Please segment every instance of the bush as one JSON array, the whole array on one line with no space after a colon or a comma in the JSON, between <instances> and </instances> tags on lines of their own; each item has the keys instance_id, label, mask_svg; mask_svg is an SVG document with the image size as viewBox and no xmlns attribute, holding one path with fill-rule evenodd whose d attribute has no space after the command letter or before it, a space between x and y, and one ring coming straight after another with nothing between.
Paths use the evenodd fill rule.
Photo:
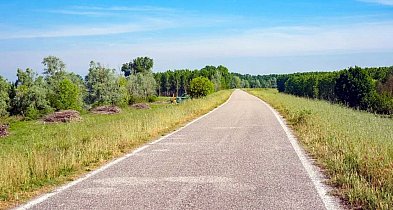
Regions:
<instances>
[{"instance_id":1,"label":"bush","mask_svg":"<svg viewBox=\"0 0 393 210\"><path fill-rule=\"evenodd\" d=\"M158 100L158 97L154 95L153 96L149 96L148 98L148 102L150 103L155 102Z\"/></svg>"},{"instance_id":2,"label":"bush","mask_svg":"<svg viewBox=\"0 0 393 210\"><path fill-rule=\"evenodd\" d=\"M210 80L205 77L197 77L192 80L190 84L190 96L194 98L194 97L196 98L206 96L211 93L214 92L214 85Z\"/></svg>"},{"instance_id":3,"label":"bush","mask_svg":"<svg viewBox=\"0 0 393 210\"><path fill-rule=\"evenodd\" d=\"M51 106L57 110L66 110L71 109L80 111L82 108L82 98L78 86L70 81L68 78L61 80L60 82L55 88L54 92L50 97Z\"/></svg>"}]
</instances>

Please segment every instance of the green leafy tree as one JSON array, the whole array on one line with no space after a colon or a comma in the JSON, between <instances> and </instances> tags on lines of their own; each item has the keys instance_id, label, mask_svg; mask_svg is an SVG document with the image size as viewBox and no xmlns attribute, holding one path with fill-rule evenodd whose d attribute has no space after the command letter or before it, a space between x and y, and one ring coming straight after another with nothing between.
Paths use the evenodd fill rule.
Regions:
<instances>
[{"instance_id":1,"label":"green leafy tree","mask_svg":"<svg viewBox=\"0 0 393 210\"><path fill-rule=\"evenodd\" d=\"M152 73L153 63L154 65L153 59L152 59L148 57L138 57L134 59L133 60L133 61L128 63L124 63L121 68L121 71L125 74L123 75L127 77L131 75L135 75L139 73Z\"/></svg>"},{"instance_id":2,"label":"green leafy tree","mask_svg":"<svg viewBox=\"0 0 393 210\"><path fill-rule=\"evenodd\" d=\"M47 76L52 77L57 75L62 74L66 71L66 66L63 61L59 58L54 56L48 56L43 59L42 64L43 64L45 68L43 73Z\"/></svg>"},{"instance_id":3,"label":"green leafy tree","mask_svg":"<svg viewBox=\"0 0 393 210\"><path fill-rule=\"evenodd\" d=\"M204 77L201 76L193 79L190 84L190 93L191 97L195 97L196 98L206 96L211 93L214 92L214 85L208 78Z\"/></svg>"},{"instance_id":4,"label":"green leafy tree","mask_svg":"<svg viewBox=\"0 0 393 210\"><path fill-rule=\"evenodd\" d=\"M129 95L131 96L131 103L135 102L135 100L147 100L149 96L152 96L156 94L156 81L154 78L153 74L149 73L139 73L135 75L131 75L128 79L127 87Z\"/></svg>"},{"instance_id":5,"label":"green leafy tree","mask_svg":"<svg viewBox=\"0 0 393 210\"><path fill-rule=\"evenodd\" d=\"M4 78L0 76L0 117L6 116L9 114L7 110L8 110L9 106L9 102L10 100L9 95L10 85Z\"/></svg>"},{"instance_id":6,"label":"green leafy tree","mask_svg":"<svg viewBox=\"0 0 393 210\"><path fill-rule=\"evenodd\" d=\"M86 102L94 106L99 105L112 105L120 103L122 99L118 82L117 76L114 69L105 68L99 63L92 61L91 60L88 74L85 79L87 89L88 93L87 95Z\"/></svg>"},{"instance_id":7,"label":"green leafy tree","mask_svg":"<svg viewBox=\"0 0 393 210\"><path fill-rule=\"evenodd\" d=\"M244 88L250 88L250 82L247 80L245 79L241 81L241 87Z\"/></svg>"},{"instance_id":8,"label":"green leafy tree","mask_svg":"<svg viewBox=\"0 0 393 210\"><path fill-rule=\"evenodd\" d=\"M373 91L375 91L375 86L372 79L369 74L365 70L358 67L352 68L352 67L347 70L343 70L340 75L336 82L335 89L335 93L339 101L345 104L347 104L351 107L359 107L363 109L367 109L368 107L369 100L371 100L374 94Z\"/></svg>"},{"instance_id":9,"label":"green leafy tree","mask_svg":"<svg viewBox=\"0 0 393 210\"><path fill-rule=\"evenodd\" d=\"M42 63L44 66L44 74L48 89L48 97L51 107L57 110L64 110L68 109L81 110L83 106L83 96L86 96L85 86L84 85L83 80L80 76L73 73L69 73L67 72L65 63L59 58L54 56L48 56L43 59Z\"/></svg>"},{"instance_id":10,"label":"green leafy tree","mask_svg":"<svg viewBox=\"0 0 393 210\"><path fill-rule=\"evenodd\" d=\"M82 108L83 104L81 95L79 87L69 79L65 78L59 82L57 87L54 90L54 94L52 95L53 99L50 99L51 103L51 106L57 110L64 110L71 109L80 111Z\"/></svg>"},{"instance_id":11,"label":"green leafy tree","mask_svg":"<svg viewBox=\"0 0 393 210\"><path fill-rule=\"evenodd\" d=\"M48 90L46 82L42 76L35 78L36 74L33 70L29 69L24 70L18 69L17 74L18 79L11 89L11 97L12 95L11 104L11 114L16 115L21 115L29 119L36 119L41 116L52 111L52 109L49 105L49 101L47 100Z\"/></svg>"},{"instance_id":12,"label":"green leafy tree","mask_svg":"<svg viewBox=\"0 0 393 210\"><path fill-rule=\"evenodd\" d=\"M137 73L150 73L152 72L153 64L154 64L153 59L152 59L148 57L138 57L133 60L133 68L136 74Z\"/></svg>"},{"instance_id":13,"label":"green leafy tree","mask_svg":"<svg viewBox=\"0 0 393 210\"><path fill-rule=\"evenodd\" d=\"M241 88L241 81L240 77L236 76L233 76L231 82L230 87L233 88Z\"/></svg>"},{"instance_id":14,"label":"green leafy tree","mask_svg":"<svg viewBox=\"0 0 393 210\"><path fill-rule=\"evenodd\" d=\"M122 64L121 70L124 74L125 78L126 77L130 76L133 72L133 63L131 62L127 63Z\"/></svg>"}]
</instances>

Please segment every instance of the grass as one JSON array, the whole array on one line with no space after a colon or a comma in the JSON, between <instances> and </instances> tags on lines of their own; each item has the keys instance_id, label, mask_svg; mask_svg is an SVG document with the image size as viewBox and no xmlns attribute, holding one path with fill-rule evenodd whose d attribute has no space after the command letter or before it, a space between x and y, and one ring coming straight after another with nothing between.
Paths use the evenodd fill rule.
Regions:
<instances>
[{"instance_id":1,"label":"grass","mask_svg":"<svg viewBox=\"0 0 393 210\"><path fill-rule=\"evenodd\" d=\"M250 89L246 91L269 103L283 115L294 130L302 145L324 170L329 179L330 184L336 187L336 194L342 198L351 208L360 209L393 209L393 119L347 108L339 105L334 105L324 101L306 99L280 93L272 89Z\"/></svg>"},{"instance_id":2,"label":"grass","mask_svg":"<svg viewBox=\"0 0 393 210\"><path fill-rule=\"evenodd\" d=\"M137 110L130 108L123 109L122 113L115 115L106 115L86 114L82 116L83 121L64 124L45 124L35 121L16 121L11 124L9 137L0 138L0 208L9 208L38 194L49 190L58 185L75 178L116 157L129 152L139 146L165 133L173 130L180 125L211 110L228 99L232 91L226 90L212 94L202 99L189 100L178 105L166 104L152 104L150 110Z\"/></svg>"}]
</instances>

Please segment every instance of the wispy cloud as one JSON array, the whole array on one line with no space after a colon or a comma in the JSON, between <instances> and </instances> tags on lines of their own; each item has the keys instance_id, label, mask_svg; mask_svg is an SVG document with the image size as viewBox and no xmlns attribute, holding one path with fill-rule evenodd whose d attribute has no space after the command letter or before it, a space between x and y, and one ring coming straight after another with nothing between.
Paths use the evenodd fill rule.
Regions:
<instances>
[{"instance_id":1,"label":"wispy cloud","mask_svg":"<svg viewBox=\"0 0 393 210\"><path fill-rule=\"evenodd\" d=\"M69 25L65 25L57 27L53 27L47 28L40 30L29 29L25 30L21 29L14 33L0 32L0 40L13 39L20 39L43 38L70 37L92 36L109 35L138 32L153 31L171 28L176 26L176 23L169 20L159 19L149 18L151 19L146 19L137 23L110 24L101 24Z\"/></svg>"},{"instance_id":2,"label":"wispy cloud","mask_svg":"<svg viewBox=\"0 0 393 210\"><path fill-rule=\"evenodd\" d=\"M43 38L79 37L86 36L101 36L140 32L157 32L168 29L174 29L185 30L191 27L194 29L214 26L221 26L224 24L231 24L240 19L239 18L227 16L216 16L208 15L201 17L190 12L186 15L179 11L166 8L150 7L111 7L107 8L95 7L79 7L82 9L72 10L66 10L46 11L72 15L77 15L100 16L95 18L95 21L90 21L75 23L71 25L66 23L51 24L45 25L38 29L32 27L20 28L15 28L9 25L0 25L0 40L22 39ZM101 16L108 15L115 15L117 11L157 11L158 13L153 15L143 12L139 15L123 15L120 19L115 18L108 22L108 18Z\"/></svg>"},{"instance_id":3,"label":"wispy cloud","mask_svg":"<svg viewBox=\"0 0 393 210\"><path fill-rule=\"evenodd\" d=\"M130 48L166 58L175 57L242 57L286 56L350 52L389 51L393 51L393 40L390 38L393 33L393 22L385 22L381 23L365 23L356 25L315 27L304 26L292 27L277 27L265 29L255 29L232 35L223 35L219 37L200 39L197 38L164 42L160 43L153 43L129 46Z\"/></svg>"},{"instance_id":4,"label":"wispy cloud","mask_svg":"<svg viewBox=\"0 0 393 210\"><path fill-rule=\"evenodd\" d=\"M372 3L380 4L382 5L393 6L393 0L359 0L357 1Z\"/></svg>"},{"instance_id":5,"label":"wispy cloud","mask_svg":"<svg viewBox=\"0 0 393 210\"><path fill-rule=\"evenodd\" d=\"M70 15L93 16L104 16L119 15L119 13L135 12L138 13L173 13L177 12L177 10L170 8L159 7L147 6L137 6L133 7L117 6L107 7L87 6L71 6L71 7L63 9L57 9L47 10L43 12L55 13L54 14Z\"/></svg>"}]
</instances>

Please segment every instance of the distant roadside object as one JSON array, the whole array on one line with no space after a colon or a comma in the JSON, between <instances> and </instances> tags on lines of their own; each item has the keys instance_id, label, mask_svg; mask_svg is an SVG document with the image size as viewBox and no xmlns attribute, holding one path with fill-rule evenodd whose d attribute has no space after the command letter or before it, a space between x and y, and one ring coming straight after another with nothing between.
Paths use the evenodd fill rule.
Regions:
<instances>
[{"instance_id":1,"label":"distant roadside object","mask_svg":"<svg viewBox=\"0 0 393 210\"><path fill-rule=\"evenodd\" d=\"M184 93L182 96L178 97L176 97L176 103L181 103L186 100L190 99L190 96L188 94Z\"/></svg>"}]
</instances>

